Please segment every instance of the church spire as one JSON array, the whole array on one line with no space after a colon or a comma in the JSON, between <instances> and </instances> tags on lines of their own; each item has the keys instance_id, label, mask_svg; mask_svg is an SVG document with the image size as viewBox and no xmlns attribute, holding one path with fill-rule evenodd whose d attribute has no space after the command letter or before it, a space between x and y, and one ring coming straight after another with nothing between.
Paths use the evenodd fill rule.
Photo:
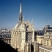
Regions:
<instances>
[{"instance_id":1,"label":"church spire","mask_svg":"<svg viewBox=\"0 0 52 52\"><path fill-rule=\"evenodd\" d=\"M22 11L22 6L20 2L20 14Z\"/></svg>"},{"instance_id":2,"label":"church spire","mask_svg":"<svg viewBox=\"0 0 52 52\"><path fill-rule=\"evenodd\" d=\"M19 22L22 22L23 21L22 10L22 6L20 2L20 11Z\"/></svg>"}]
</instances>

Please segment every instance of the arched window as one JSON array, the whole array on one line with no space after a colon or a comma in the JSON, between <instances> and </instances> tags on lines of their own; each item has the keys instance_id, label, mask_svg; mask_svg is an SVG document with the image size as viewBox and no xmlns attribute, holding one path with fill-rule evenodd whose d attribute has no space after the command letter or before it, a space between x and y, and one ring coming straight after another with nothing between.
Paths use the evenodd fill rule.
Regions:
<instances>
[{"instance_id":1,"label":"arched window","mask_svg":"<svg viewBox=\"0 0 52 52\"><path fill-rule=\"evenodd\" d=\"M28 42L32 40L32 32L26 32L26 42Z\"/></svg>"}]
</instances>

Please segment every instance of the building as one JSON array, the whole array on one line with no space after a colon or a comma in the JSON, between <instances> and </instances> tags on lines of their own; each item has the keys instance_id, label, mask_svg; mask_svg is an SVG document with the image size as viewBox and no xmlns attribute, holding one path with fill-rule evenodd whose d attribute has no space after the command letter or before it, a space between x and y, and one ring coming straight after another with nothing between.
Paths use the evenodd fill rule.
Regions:
<instances>
[{"instance_id":1,"label":"building","mask_svg":"<svg viewBox=\"0 0 52 52\"><path fill-rule=\"evenodd\" d=\"M28 22L30 21L26 21L23 19L22 10L22 6L20 3L20 13L18 22L15 26L11 31L6 29L4 29L0 30L0 39L7 43L8 44L9 44L15 49L19 52L52 52L52 27L49 26L51 25L47 25L41 30L36 30L35 32L33 23Z\"/></svg>"},{"instance_id":2,"label":"building","mask_svg":"<svg viewBox=\"0 0 52 52\"><path fill-rule=\"evenodd\" d=\"M37 50L38 46L38 45L35 40L35 31L34 33L35 29L34 31L34 25L29 22L30 21L25 21L23 18L22 11L22 7L20 3L20 11L19 20L15 27L12 29L11 36L11 46L16 49L18 49L19 52L38 52L38 48ZM33 48L33 49L32 50L32 48Z\"/></svg>"},{"instance_id":3,"label":"building","mask_svg":"<svg viewBox=\"0 0 52 52\"><path fill-rule=\"evenodd\" d=\"M11 31L6 29L1 29L0 32L0 40L1 40L7 43L8 44L12 43L11 42Z\"/></svg>"},{"instance_id":4,"label":"building","mask_svg":"<svg viewBox=\"0 0 52 52\"><path fill-rule=\"evenodd\" d=\"M44 34L40 36L41 35L37 35L37 43L39 43L39 52L52 52L52 27L49 26L51 25L47 25L43 28Z\"/></svg>"},{"instance_id":5,"label":"building","mask_svg":"<svg viewBox=\"0 0 52 52\"><path fill-rule=\"evenodd\" d=\"M44 30L36 30L36 40L39 45L42 45L43 41Z\"/></svg>"}]
</instances>

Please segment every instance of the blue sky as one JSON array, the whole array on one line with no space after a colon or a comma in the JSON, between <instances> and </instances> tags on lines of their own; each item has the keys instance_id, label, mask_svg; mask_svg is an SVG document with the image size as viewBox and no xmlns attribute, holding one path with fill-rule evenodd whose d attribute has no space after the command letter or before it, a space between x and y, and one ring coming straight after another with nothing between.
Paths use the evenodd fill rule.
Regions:
<instances>
[{"instance_id":1,"label":"blue sky","mask_svg":"<svg viewBox=\"0 0 52 52\"><path fill-rule=\"evenodd\" d=\"M33 18L34 24L35 29L41 29L46 25L48 24L52 26L52 0L0 0L0 28L9 28L7 29L12 28L17 24L19 16L20 5L20 1L22 3L22 7L23 15L25 20L29 20L31 23ZM48 22L49 20L49 24Z\"/></svg>"}]
</instances>

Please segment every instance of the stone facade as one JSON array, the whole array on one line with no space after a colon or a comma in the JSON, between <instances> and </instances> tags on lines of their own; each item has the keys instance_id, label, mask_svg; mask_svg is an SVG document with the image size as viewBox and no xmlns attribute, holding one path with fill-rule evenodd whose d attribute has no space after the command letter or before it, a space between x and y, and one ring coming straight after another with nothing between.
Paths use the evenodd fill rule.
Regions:
<instances>
[{"instance_id":1,"label":"stone facade","mask_svg":"<svg viewBox=\"0 0 52 52\"><path fill-rule=\"evenodd\" d=\"M19 52L33 52L31 51L36 52L39 50L36 51L36 47L38 47L35 40L34 31L34 25L32 24L28 21L24 21L23 19L22 12L22 7L20 3L20 12L19 21L16 25L12 30L11 35L11 46L16 49L18 49ZM32 48L34 49L31 49Z\"/></svg>"},{"instance_id":2,"label":"stone facade","mask_svg":"<svg viewBox=\"0 0 52 52\"><path fill-rule=\"evenodd\" d=\"M52 27L49 26L51 25L46 25L48 26L44 27L43 31L44 29L44 35L42 36L37 35L37 43L39 43L39 52L52 52Z\"/></svg>"}]
</instances>

